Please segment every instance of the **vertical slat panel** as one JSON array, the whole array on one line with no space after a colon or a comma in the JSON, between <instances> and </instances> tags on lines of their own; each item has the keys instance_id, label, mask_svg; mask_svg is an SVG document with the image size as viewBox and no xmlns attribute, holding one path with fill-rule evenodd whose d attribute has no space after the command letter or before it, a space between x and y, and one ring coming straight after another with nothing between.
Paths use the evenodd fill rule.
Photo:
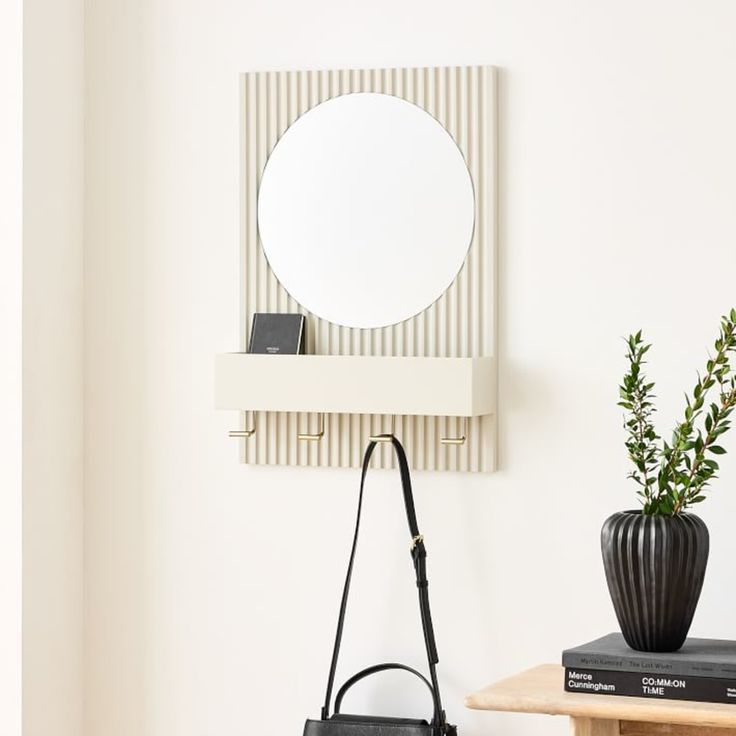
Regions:
<instances>
[{"instance_id":1,"label":"vertical slat panel","mask_svg":"<svg viewBox=\"0 0 736 736\"><path fill-rule=\"evenodd\" d=\"M241 167L241 347L246 349L252 315L258 311L300 311L308 317L309 327L308 352L335 354L455 356L495 355L496 349L495 324L496 148L495 70L488 67L455 67L451 68L388 69L249 73L242 76ZM368 91L397 95L421 107L437 118L457 141L473 178L476 201L475 231L465 264L446 292L424 312L395 326L373 330L357 330L330 324L309 313L291 298L268 267L257 233L257 189L268 155L291 123L317 104L338 95ZM359 465L364 446L370 433L388 431L391 416L325 415L325 436L321 442L298 442L297 432L317 431L318 415L259 412L255 437L242 441L241 459L249 463L346 467ZM397 435L403 439L413 468L433 470L488 471L495 469L496 416L472 418L465 446L441 446L439 437L464 431L463 419L442 417L396 417ZM385 445L375 456L374 465L388 468L395 461Z\"/></svg>"},{"instance_id":2,"label":"vertical slat panel","mask_svg":"<svg viewBox=\"0 0 736 736\"><path fill-rule=\"evenodd\" d=\"M251 105L248 98L251 76L247 74L243 74L240 80L240 158L239 174L240 184L238 207L240 214L240 226L241 240L249 238L251 210L248 206L251 185L249 178L250 166L248 145L253 128L250 118ZM244 275L250 272L250 267L248 263L248 250L244 247L240 247L238 255L238 266L241 275L240 282L240 350L247 350L248 328L246 322L250 309L249 299L251 293L249 281ZM240 462L248 462L248 443L240 442ZM245 429L245 424L248 420L247 413L242 413L240 429Z\"/></svg>"}]
</instances>

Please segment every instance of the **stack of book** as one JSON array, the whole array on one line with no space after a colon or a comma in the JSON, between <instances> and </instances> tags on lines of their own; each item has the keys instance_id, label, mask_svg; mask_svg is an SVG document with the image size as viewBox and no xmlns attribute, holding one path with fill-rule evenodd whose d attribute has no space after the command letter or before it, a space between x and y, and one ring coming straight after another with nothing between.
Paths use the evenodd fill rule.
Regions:
<instances>
[{"instance_id":1,"label":"stack of book","mask_svg":"<svg viewBox=\"0 0 736 736\"><path fill-rule=\"evenodd\" d=\"M599 639L563 652L562 663L565 669L565 688L568 692L642 697L736 704L736 641L689 638L679 651L672 653L652 653L635 651L629 648L620 633L613 633Z\"/></svg>"}]
</instances>

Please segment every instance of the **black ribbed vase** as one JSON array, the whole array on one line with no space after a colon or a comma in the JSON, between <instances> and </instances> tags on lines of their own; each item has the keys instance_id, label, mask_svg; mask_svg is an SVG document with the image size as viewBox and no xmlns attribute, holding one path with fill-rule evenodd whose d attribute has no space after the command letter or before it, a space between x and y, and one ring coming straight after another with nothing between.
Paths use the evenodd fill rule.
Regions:
<instances>
[{"instance_id":1,"label":"black ribbed vase","mask_svg":"<svg viewBox=\"0 0 736 736\"><path fill-rule=\"evenodd\" d=\"M670 652L678 650L685 642L697 605L703 584L709 551L709 534L705 523L696 515L684 513L674 516L649 516L637 511L615 513L605 521L601 534L601 544L605 571L610 593L623 636L632 649L650 652Z\"/></svg>"}]
</instances>

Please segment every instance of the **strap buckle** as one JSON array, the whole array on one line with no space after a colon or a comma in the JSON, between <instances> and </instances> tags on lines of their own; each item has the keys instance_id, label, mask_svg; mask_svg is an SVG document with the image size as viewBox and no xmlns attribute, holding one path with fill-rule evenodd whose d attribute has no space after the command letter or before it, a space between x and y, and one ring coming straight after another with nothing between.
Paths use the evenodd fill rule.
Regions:
<instances>
[{"instance_id":1,"label":"strap buckle","mask_svg":"<svg viewBox=\"0 0 736 736\"><path fill-rule=\"evenodd\" d=\"M422 534L418 534L412 538L410 547L410 551L413 551L420 542L423 543L424 541L424 537Z\"/></svg>"}]
</instances>

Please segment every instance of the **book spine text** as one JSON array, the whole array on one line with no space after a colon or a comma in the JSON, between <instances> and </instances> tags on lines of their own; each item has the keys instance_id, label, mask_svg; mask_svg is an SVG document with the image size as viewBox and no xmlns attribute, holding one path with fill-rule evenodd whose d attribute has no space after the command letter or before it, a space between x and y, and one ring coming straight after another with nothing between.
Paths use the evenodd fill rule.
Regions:
<instances>
[{"instance_id":1,"label":"book spine text","mask_svg":"<svg viewBox=\"0 0 736 736\"><path fill-rule=\"evenodd\" d=\"M731 703L736 705L736 679L709 678L653 673L629 672L606 670L596 670L566 667L564 689L569 692L614 695L720 703Z\"/></svg>"}]
</instances>

